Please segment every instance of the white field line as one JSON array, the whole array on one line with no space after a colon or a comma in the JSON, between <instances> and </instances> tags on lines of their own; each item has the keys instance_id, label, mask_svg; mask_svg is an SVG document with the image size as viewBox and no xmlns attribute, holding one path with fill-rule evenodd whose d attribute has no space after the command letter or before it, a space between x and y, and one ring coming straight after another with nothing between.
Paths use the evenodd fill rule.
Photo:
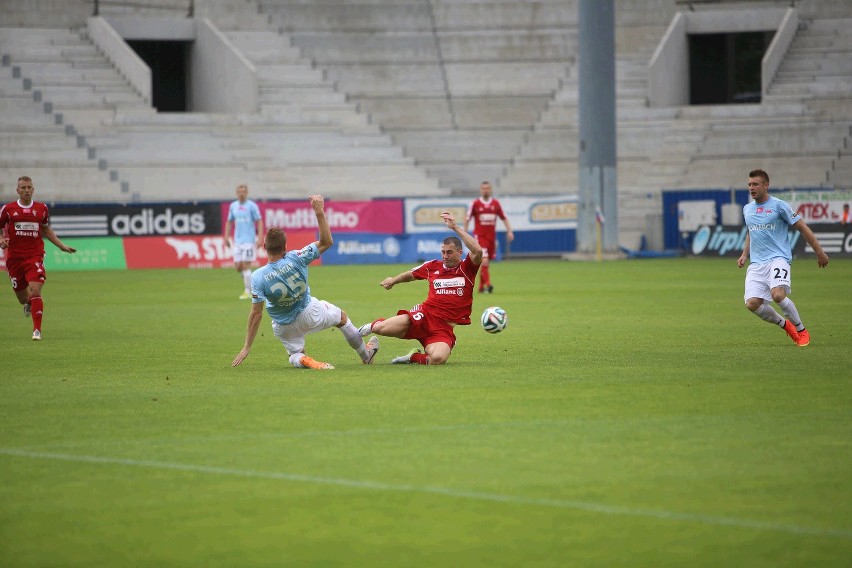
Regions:
<instances>
[{"instance_id":1,"label":"white field line","mask_svg":"<svg viewBox=\"0 0 852 568\"><path fill-rule=\"evenodd\" d=\"M810 527L729 517L677 512L673 511L642 509L582 501L536 498L456 489L443 487L391 484L373 481L323 477L281 472L266 472L170 462L37 452L0 447L0 454L35 459L43 459L82 463L105 464L250 478L269 479L361 489L384 492L416 493L438 495L459 499L496 502L516 505L535 506L577 510L608 515L653 518L669 521L680 521L719 526L726 526L799 535L852 539L852 530Z\"/></svg>"}]
</instances>

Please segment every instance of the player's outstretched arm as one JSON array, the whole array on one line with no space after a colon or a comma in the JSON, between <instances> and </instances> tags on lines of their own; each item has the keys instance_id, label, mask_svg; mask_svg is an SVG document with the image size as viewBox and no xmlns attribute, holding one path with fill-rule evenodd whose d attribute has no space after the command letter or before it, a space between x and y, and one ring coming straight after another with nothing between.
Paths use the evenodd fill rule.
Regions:
<instances>
[{"instance_id":1,"label":"player's outstretched arm","mask_svg":"<svg viewBox=\"0 0 852 568\"><path fill-rule=\"evenodd\" d=\"M406 271L394 277L388 277L381 281L379 285L389 291L394 285L401 283L411 282L416 279L411 271Z\"/></svg>"},{"instance_id":2,"label":"player's outstretched arm","mask_svg":"<svg viewBox=\"0 0 852 568\"><path fill-rule=\"evenodd\" d=\"M262 317L263 302L252 303L251 310L248 319L245 344L241 350L237 355L232 362L232 366L235 367L241 364L246 359L250 352L254 340L257 334Z\"/></svg>"},{"instance_id":3,"label":"player's outstretched arm","mask_svg":"<svg viewBox=\"0 0 852 568\"><path fill-rule=\"evenodd\" d=\"M44 225L42 228L42 232L45 238L46 238L53 244L62 251L68 253L75 253L76 249L68 246L63 243L58 237L53 230L49 225Z\"/></svg>"},{"instance_id":4,"label":"player's outstretched arm","mask_svg":"<svg viewBox=\"0 0 852 568\"><path fill-rule=\"evenodd\" d=\"M313 195L309 198L317 219L320 238L317 244L320 254L324 252L333 245L333 240L329 225L324 212L324 198L320 195Z\"/></svg>"},{"instance_id":5,"label":"player's outstretched arm","mask_svg":"<svg viewBox=\"0 0 852 568\"><path fill-rule=\"evenodd\" d=\"M476 239L457 225L452 215L449 211L443 211L441 216L448 228L452 230L457 234L469 251L470 260L475 264L481 264L483 253L482 247Z\"/></svg>"}]
</instances>

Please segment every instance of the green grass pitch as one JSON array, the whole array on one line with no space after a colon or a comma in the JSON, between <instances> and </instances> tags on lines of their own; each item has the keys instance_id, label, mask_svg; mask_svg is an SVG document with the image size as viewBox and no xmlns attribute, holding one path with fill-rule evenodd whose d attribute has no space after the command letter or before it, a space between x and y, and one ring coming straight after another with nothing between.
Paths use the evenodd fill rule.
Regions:
<instances>
[{"instance_id":1,"label":"green grass pitch","mask_svg":"<svg viewBox=\"0 0 852 568\"><path fill-rule=\"evenodd\" d=\"M812 345L799 349L782 332L747 312L742 301L744 272L730 259L676 259L604 262L508 261L492 266L495 294L475 296L474 317L490 304L506 308L511 322L505 332L491 336L475 325L457 329L458 345L444 368L387 364L415 344L385 337L375 365L364 366L335 329L308 337L308 353L337 365L333 372L292 369L265 316L252 353L239 369L229 365L243 343L249 303L238 299L242 282L233 270L184 271L52 272L45 290L44 341L30 341L30 326L8 287L0 299L0 560L3 566L240 566L748 566L848 566L852 557L852 261L835 260L823 271L811 259L794 262L792 296L811 333ZM408 266L312 267L312 294L342 307L358 325L425 299L425 282L414 282L383 291L378 281Z\"/></svg>"}]
</instances>

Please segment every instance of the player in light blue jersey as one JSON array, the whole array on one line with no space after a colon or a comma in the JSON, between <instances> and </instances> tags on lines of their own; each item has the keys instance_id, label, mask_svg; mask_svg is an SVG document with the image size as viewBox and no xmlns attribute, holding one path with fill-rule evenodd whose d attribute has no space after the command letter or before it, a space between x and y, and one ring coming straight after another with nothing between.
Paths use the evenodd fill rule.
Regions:
<instances>
[{"instance_id":1,"label":"player in light blue jersey","mask_svg":"<svg viewBox=\"0 0 852 568\"><path fill-rule=\"evenodd\" d=\"M827 267L829 260L814 234L801 217L785 202L768 194L769 177L766 171L758 169L749 172L748 187L753 201L745 205L743 209L745 223L748 228L743 251L736 264L742 269L748 257L750 261L746 276L744 296L746 307L762 319L781 327L798 346L807 346L810 341L809 333L802 322L795 304L787 296L791 291L791 272L792 252L787 232L791 226L800 232L817 256L819 268ZM773 300L785 314L786 319L768 304Z\"/></svg>"},{"instance_id":2,"label":"player in light blue jersey","mask_svg":"<svg viewBox=\"0 0 852 568\"><path fill-rule=\"evenodd\" d=\"M297 251L286 252L286 235L280 229L272 228L266 233L265 246L268 256L268 264L254 272L251 279L252 305L248 320L246 339L242 349L232 362L232 366L239 366L248 355L260 325L264 306L272 319L272 328L275 336L282 342L288 353L290 363L296 368L333 369L331 364L314 360L304 353L306 335L334 327L341 330L348 344L358 353L363 363L371 364L379 347L378 338L374 336L365 344L358 330L339 307L311 296L308 280L308 265L334 244L331 233L323 208L324 202L322 196L314 195L309 198L317 219L320 239Z\"/></svg>"},{"instance_id":3,"label":"player in light blue jersey","mask_svg":"<svg viewBox=\"0 0 852 568\"><path fill-rule=\"evenodd\" d=\"M231 243L231 228L234 227L234 234L232 252L236 270L242 275L245 290L239 299L249 299L251 295L250 290L251 280L251 264L255 261L257 249L262 243L263 229L263 223L259 209L256 203L247 199L248 187L244 184L240 184L236 190L237 200L233 201L230 206L225 228L225 243L228 247Z\"/></svg>"}]
</instances>

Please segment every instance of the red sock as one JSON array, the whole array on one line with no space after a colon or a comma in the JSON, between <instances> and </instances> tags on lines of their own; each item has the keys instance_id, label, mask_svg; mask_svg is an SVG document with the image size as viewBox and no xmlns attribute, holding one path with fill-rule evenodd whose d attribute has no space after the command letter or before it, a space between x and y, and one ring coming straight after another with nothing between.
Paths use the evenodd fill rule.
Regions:
<instances>
[{"instance_id":1,"label":"red sock","mask_svg":"<svg viewBox=\"0 0 852 568\"><path fill-rule=\"evenodd\" d=\"M428 356L423 353L416 353L411 356L411 362L414 363L424 365L428 365Z\"/></svg>"},{"instance_id":2,"label":"red sock","mask_svg":"<svg viewBox=\"0 0 852 568\"><path fill-rule=\"evenodd\" d=\"M491 285L490 281L489 266L481 266L480 272L481 276L481 286L486 287Z\"/></svg>"},{"instance_id":3,"label":"red sock","mask_svg":"<svg viewBox=\"0 0 852 568\"><path fill-rule=\"evenodd\" d=\"M34 296L29 299L29 301L33 323L33 330L40 330L43 316L43 299L39 296Z\"/></svg>"}]
</instances>

